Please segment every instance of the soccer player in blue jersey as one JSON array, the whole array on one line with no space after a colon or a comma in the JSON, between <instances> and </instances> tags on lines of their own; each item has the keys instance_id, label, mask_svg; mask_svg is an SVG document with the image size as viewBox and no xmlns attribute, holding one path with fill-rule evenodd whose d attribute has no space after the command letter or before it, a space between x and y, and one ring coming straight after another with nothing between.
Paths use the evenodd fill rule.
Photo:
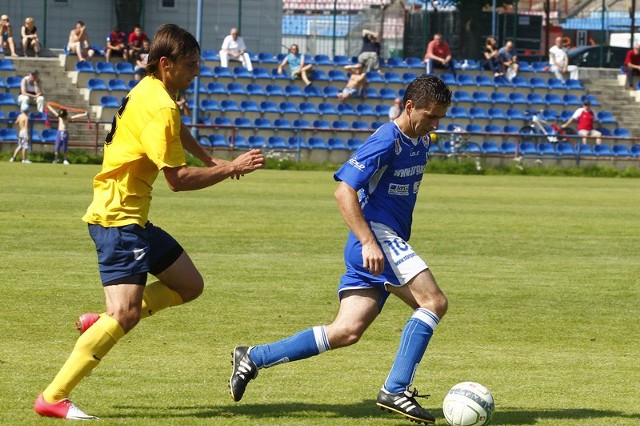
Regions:
<instances>
[{"instance_id":1,"label":"soccer player in blue jersey","mask_svg":"<svg viewBox=\"0 0 640 426\"><path fill-rule=\"evenodd\" d=\"M445 116L451 101L451 90L438 77L422 76L413 81L406 89L402 103L402 112L398 118L380 127L349 159L333 176L339 183L335 194L341 213L350 230L344 252L346 269L338 288L340 308L332 324L309 328L283 340L253 347L239 346L234 349L230 386L233 400L240 401L249 381L257 376L259 369L314 356L331 349L355 344L379 314L389 294L394 294L414 310L404 329L395 361L376 401L377 406L425 424L434 424L435 418L416 402L417 390L410 390L415 373L435 329L447 309L447 300L427 266L408 243L411 232L412 214L427 161L429 142L428 133L437 128L439 120Z\"/></svg>"}]
</instances>

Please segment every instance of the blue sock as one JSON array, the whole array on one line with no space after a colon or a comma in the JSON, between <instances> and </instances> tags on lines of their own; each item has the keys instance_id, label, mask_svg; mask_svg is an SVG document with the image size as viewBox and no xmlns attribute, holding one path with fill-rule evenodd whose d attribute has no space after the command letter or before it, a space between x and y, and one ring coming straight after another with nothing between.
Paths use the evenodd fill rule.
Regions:
<instances>
[{"instance_id":1,"label":"blue sock","mask_svg":"<svg viewBox=\"0 0 640 426\"><path fill-rule=\"evenodd\" d=\"M282 363L304 359L317 355L330 349L325 326L317 326L300 332L287 338L265 345L256 346L251 348L249 356L258 368L266 368L277 365Z\"/></svg>"},{"instance_id":2,"label":"blue sock","mask_svg":"<svg viewBox=\"0 0 640 426\"><path fill-rule=\"evenodd\" d=\"M414 311L412 316L408 321L402 333L400 344L394 363L385 383L384 388L391 393L398 393L407 390L413 382L414 375L426 349L433 333L440 319L432 312L423 308L419 308Z\"/></svg>"}]
</instances>

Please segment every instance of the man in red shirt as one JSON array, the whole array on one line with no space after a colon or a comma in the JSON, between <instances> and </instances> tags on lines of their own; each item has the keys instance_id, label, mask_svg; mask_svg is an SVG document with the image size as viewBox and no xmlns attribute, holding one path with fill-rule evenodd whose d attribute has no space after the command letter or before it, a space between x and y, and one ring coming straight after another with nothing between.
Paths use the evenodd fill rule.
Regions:
<instances>
[{"instance_id":1,"label":"man in red shirt","mask_svg":"<svg viewBox=\"0 0 640 426\"><path fill-rule=\"evenodd\" d=\"M441 34L436 33L432 41L428 43L426 52L423 60L426 64L426 74L432 74L433 68L435 67L443 69L449 69L454 76L456 75L452 56L447 42L443 40Z\"/></svg>"},{"instance_id":2,"label":"man in red shirt","mask_svg":"<svg viewBox=\"0 0 640 426\"><path fill-rule=\"evenodd\" d=\"M139 59L139 55L141 52L144 40L149 40L146 34L142 30L141 25L135 25L133 32L129 36L128 40L129 56L130 60L135 63L136 60Z\"/></svg>"},{"instance_id":3,"label":"man in red shirt","mask_svg":"<svg viewBox=\"0 0 640 426\"><path fill-rule=\"evenodd\" d=\"M589 137L594 137L597 145L601 145L601 137L602 135L600 131L594 129L594 123L595 115L591 108L591 104L589 99L585 99L583 102L583 107L577 109L569 120L560 127L565 128L573 121L577 121L578 134L582 136L582 143L586 144Z\"/></svg>"},{"instance_id":4,"label":"man in red shirt","mask_svg":"<svg viewBox=\"0 0 640 426\"><path fill-rule=\"evenodd\" d=\"M627 52L624 62L624 71L627 76L627 84L630 89L634 89L633 80L633 75L640 75L640 43L636 43L634 47Z\"/></svg>"}]
</instances>

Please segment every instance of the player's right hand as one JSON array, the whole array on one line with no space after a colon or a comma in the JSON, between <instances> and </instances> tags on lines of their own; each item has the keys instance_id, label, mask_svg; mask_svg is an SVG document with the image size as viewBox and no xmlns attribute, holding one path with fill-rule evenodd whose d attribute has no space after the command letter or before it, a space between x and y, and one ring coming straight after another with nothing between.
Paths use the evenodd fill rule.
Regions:
<instances>
[{"instance_id":1,"label":"player's right hand","mask_svg":"<svg viewBox=\"0 0 640 426\"><path fill-rule=\"evenodd\" d=\"M264 167L264 155L260 150L256 149L251 150L242 154L232 161L232 165L233 164L236 171L233 175L237 178L245 174L250 173L260 168Z\"/></svg>"}]
</instances>

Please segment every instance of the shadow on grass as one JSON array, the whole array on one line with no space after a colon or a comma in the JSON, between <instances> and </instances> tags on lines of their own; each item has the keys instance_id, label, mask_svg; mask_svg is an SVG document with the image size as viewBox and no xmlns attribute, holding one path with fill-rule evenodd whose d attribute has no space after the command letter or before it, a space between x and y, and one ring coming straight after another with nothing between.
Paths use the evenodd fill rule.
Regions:
<instances>
[{"instance_id":1,"label":"shadow on grass","mask_svg":"<svg viewBox=\"0 0 640 426\"><path fill-rule=\"evenodd\" d=\"M366 400L350 404L313 404L292 402L288 403L256 404L247 403L224 405L198 405L167 407L163 408L157 407L122 405L113 407L117 410L125 410L121 414L101 416L103 418L206 418L219 417L223 418L250 417L263 419L284 417L306 419L319 418L347 418L358 419L375 417L379 415L394 417L391 413L382 412L375 404L373 400ZM631 419L640 421L640 413L623 413L618 411L575 408L543 411L512 408L499 408L491 421L491 425L534 425L540 421L553 421L589 419L594 420L604 418ZM435 417L442 419L443 414L441 409L431 410Z\"/></svg>"}]
</instances>

